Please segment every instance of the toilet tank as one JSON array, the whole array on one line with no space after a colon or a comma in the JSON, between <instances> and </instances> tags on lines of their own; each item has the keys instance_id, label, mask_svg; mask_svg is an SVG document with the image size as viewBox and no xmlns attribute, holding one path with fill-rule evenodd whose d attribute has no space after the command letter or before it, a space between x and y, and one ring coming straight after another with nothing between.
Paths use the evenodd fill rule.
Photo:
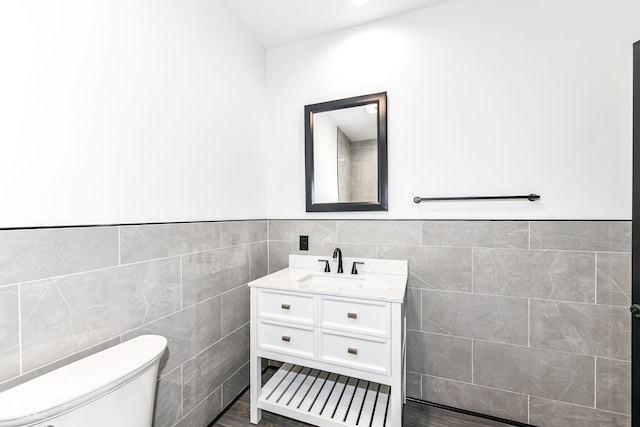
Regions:
<instances>
[{"instance_id":1,"label":"toilet tank","mask_svg":"<svg viewBox=\"0 0 640 427\"><path fill-rule=\"evenodd\" d=\"M34 426L43 427L150 427L152 422L155 387L159 361L167 345L166 337L154 335L144 335L92 355L19 385L0 394L0 427Z\"/></svg>"}]
</instances>

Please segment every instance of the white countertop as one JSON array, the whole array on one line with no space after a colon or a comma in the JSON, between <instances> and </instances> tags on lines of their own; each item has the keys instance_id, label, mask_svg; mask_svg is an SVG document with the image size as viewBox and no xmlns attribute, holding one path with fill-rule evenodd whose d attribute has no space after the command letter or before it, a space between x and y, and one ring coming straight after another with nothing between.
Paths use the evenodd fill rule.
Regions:
<instances>
[{"instance_id":1,"label":"white countertop","mask_svg":"<svg viewBox=\"0 0 640 427\"><path fill-rule=\"evenodd\" d=\"M403 302L406 290L408 269L406 260L388 260L347 258L343 258L344 273L336 273L337 262L331 262L332 272L324 273L324 263L317 261L327 257L302 255L290 255L289 267L250 282L249 287L265 288L289 291L294 291L377 300L381 300L393 302ZM364 265L358 265L358 275L350 274L353 261L364 262Z\"/></svg>"}]
</instances>

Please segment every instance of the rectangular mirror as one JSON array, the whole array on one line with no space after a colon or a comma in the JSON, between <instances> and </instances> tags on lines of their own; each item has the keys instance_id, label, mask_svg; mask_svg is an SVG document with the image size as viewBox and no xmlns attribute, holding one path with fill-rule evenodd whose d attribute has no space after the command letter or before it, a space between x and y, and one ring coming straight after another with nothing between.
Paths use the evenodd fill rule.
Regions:
<instances>
[{"instance_id":1,"label":"rectangular mirror","mask_svg":"<svg viewBox=\"0 0 640 427\"><path fill-rule=\"evenodd\" d=\"M305 142L306 212L361 211L374 211L387 210L387 125L386 92L360 96L305 106Z\"/></svg>"}]
</instances>

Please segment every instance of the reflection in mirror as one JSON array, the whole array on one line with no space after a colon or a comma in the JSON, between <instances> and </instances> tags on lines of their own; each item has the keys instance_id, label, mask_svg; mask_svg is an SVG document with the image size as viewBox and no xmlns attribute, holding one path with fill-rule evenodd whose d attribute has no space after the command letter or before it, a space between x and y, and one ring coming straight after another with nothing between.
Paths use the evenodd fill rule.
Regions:
<instances>
[{"instance_id":1,"label":"reflection in mirror","mask_svg":"<svg viewBox=\"0 0 640 427\"><path fill-rule=\"evenodd\" d=\"M374 202L378 201L377 176L377 104L366 104L368 105L314 114L314 127L313 131L314 145L315 199L316 203L355 202Z\"/></svg>"},{"instance_id":2,"label":"reflection in mirror","mask_svg":"<svg viewBox=\"0 0 640 427\"><path fill-rule=\"evenodd\" d=\"M305 106L307 211L386 210L387 196L386 129L386 93L381 93Z\"/></svg>"}]
</instances>

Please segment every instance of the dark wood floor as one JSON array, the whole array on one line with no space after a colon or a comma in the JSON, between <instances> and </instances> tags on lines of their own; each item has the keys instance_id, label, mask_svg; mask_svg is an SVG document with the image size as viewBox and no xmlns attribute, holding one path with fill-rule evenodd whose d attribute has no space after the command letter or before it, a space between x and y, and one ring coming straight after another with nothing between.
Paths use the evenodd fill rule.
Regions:
<instances>
[{"instance_id":1,"label":"dark wood floor","mask_svg":"<svg viewBox=\"0 0 640 427\"><path fill-rule=\"evenodd\" d=\"M451 411L408 401L404 410L404 427L505 427L509 425L501 423ZM225 427L247 427L254 426L249 422L250 400L248 390L218 421L214 426ZM261 422L257 425L267 427L297 427L310 426L308 424L263 411Z\"/></svg>"}]
</instances>

